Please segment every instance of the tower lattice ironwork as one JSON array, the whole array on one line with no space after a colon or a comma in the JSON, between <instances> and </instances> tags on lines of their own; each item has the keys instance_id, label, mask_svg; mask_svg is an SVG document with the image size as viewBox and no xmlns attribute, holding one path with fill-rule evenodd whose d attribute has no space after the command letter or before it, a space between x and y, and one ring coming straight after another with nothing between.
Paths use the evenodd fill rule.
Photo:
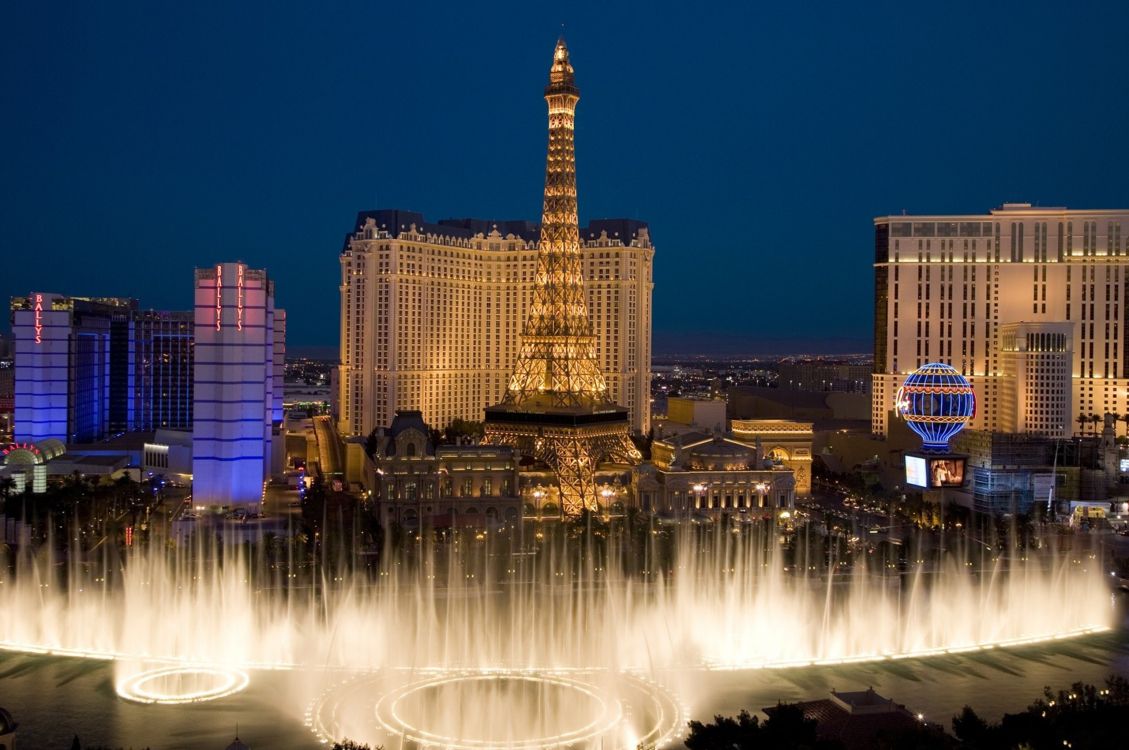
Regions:
<instances>
[{"instance_id":1,"label":"tower lattice ironwork","mask_svg":"<svg viewBox=\"0 0 1129 750\"><path fill-rule=\"evenodd\" d=\"M557 41L545 96L548 105L549 137L540 242L533 295L512 378L502 402L486 410L486 438L489 443L509 445L548 464L557 474L563 512L568 516L598 507L594 475L598 464L609 461L633 462L640 458L628 435L627 410L611 402L596 354L596 340L588 315L579 237L574 140L575 107L580 97L564 38Z\"/></svg>"}]
</instances>

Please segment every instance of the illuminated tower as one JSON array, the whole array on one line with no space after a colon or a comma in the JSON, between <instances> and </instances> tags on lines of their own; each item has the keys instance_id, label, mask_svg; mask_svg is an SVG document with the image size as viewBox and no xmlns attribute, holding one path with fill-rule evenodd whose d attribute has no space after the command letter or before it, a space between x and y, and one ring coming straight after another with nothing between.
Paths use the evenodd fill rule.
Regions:
<instances>
[{"instance_id":1,"label":"illuminated tower","mask_svg":"<svg viewBox=\"0 0 1129 750\"><path fill-rule=\"evenodd\" d=\"M274 433L274 399L275 365L284 341L275 334L276 317L282 313L274 307L274 285L264 270L252 269L241 263L221 263L209 268L195 269L195 328L193 454L193 499L196 506L258 505L262 498L264 480L271 476Z\"/></svg>"},{"instance_id":2,"label":"illuminated tower","mask_svg":"<svg viewBox=\"0 0 1129 750\"><path fill-rule=\"evenodd\" d=\"M600 462L637 460L639 455L628 438L628 410L611 402L596 354L596 341L588 315L579 239L574 143L575 107L580 97L563 37L556 45L545 98L548 104L549 138L541 230L533 297L512 377L502 403L486 409L486 439L488 443L509 445L548 464L556 472L564 515L578 515L583 508L597 509L594 473Z\"/></svg>"}]
</instances>

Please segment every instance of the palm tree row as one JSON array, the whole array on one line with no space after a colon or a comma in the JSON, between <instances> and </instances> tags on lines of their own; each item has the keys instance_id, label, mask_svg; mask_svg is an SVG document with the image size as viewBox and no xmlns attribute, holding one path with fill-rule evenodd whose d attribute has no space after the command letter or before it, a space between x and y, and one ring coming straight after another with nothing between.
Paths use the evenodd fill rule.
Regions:
<instances>
[{"instance_id":1,"label":"palm tree row","mask_svg":"<svg viewBox=\"0 0 1129 750\"><path fill-rule=\"evenodd\" d=\"M1096 435L1098 432L1098 426L1103 424L1104 420L1103 416L1095 414L1085 415L1080 414L1075 420L1079 425L1079 434L1086 435L1086 426L1090 425L1090 434ZM1123 422L1126 426L1126 436L1129 436L1129 413L1123 415L1112 411L1110 414L1115 420L1115 431L1117 422Z\"/></svg>"}]
</instances>

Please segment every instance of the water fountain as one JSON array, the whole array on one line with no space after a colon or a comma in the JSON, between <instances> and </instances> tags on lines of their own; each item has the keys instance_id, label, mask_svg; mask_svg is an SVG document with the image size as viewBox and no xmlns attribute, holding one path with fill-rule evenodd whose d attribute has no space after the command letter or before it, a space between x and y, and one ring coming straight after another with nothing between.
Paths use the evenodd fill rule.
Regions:
<instances>
[{"instance_id":1,"label":"water fountain","mask_svg":"<svg viewBox=\"0 0 1129 750\"><path fill-rule=\"evenodd\" d=\"M269 562L242 548L195 547L134 552L117 573L107 567L57 564L48 558L13 560L2 584L11 605L0 611L0 648L114 661L120 697L144 703L196 702L223 698L282 669L307 673L306 722L317 737L384 743L399 737L419 746L468 748L611 747L662 746L679 736L691 707L693 675L702 670L766 669L907 658L1003 647L1102 630L1111 622L1109 598L1096 558L1088 553L1030 555L1017 547L997 558L962 537L949 538L947 552L904 570L881 553L828 562L822 543L780 545L776 530L753 524L581 531L559 527L538 538L519 528L481 538L458 535L438 545L407 540L372 573L344 573ZM67 569L62 581L48 572Z\"/></svg>"}]
</instances>

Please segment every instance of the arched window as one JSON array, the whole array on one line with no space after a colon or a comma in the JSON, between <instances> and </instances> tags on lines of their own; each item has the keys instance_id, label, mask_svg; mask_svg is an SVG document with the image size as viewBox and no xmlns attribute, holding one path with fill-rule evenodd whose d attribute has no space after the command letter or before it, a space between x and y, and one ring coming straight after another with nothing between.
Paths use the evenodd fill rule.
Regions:
<instances>
[{"instance_id":1,"label":"arched window","mask_svg":"<svg viewBox=\"0 0 1129 750\"><path fill-rule=\"evenodd\" d=\"M406 448L405 453L406 457L416 457L416 447L414 442L408 442Z\"/></svg>"}]
</instances>

